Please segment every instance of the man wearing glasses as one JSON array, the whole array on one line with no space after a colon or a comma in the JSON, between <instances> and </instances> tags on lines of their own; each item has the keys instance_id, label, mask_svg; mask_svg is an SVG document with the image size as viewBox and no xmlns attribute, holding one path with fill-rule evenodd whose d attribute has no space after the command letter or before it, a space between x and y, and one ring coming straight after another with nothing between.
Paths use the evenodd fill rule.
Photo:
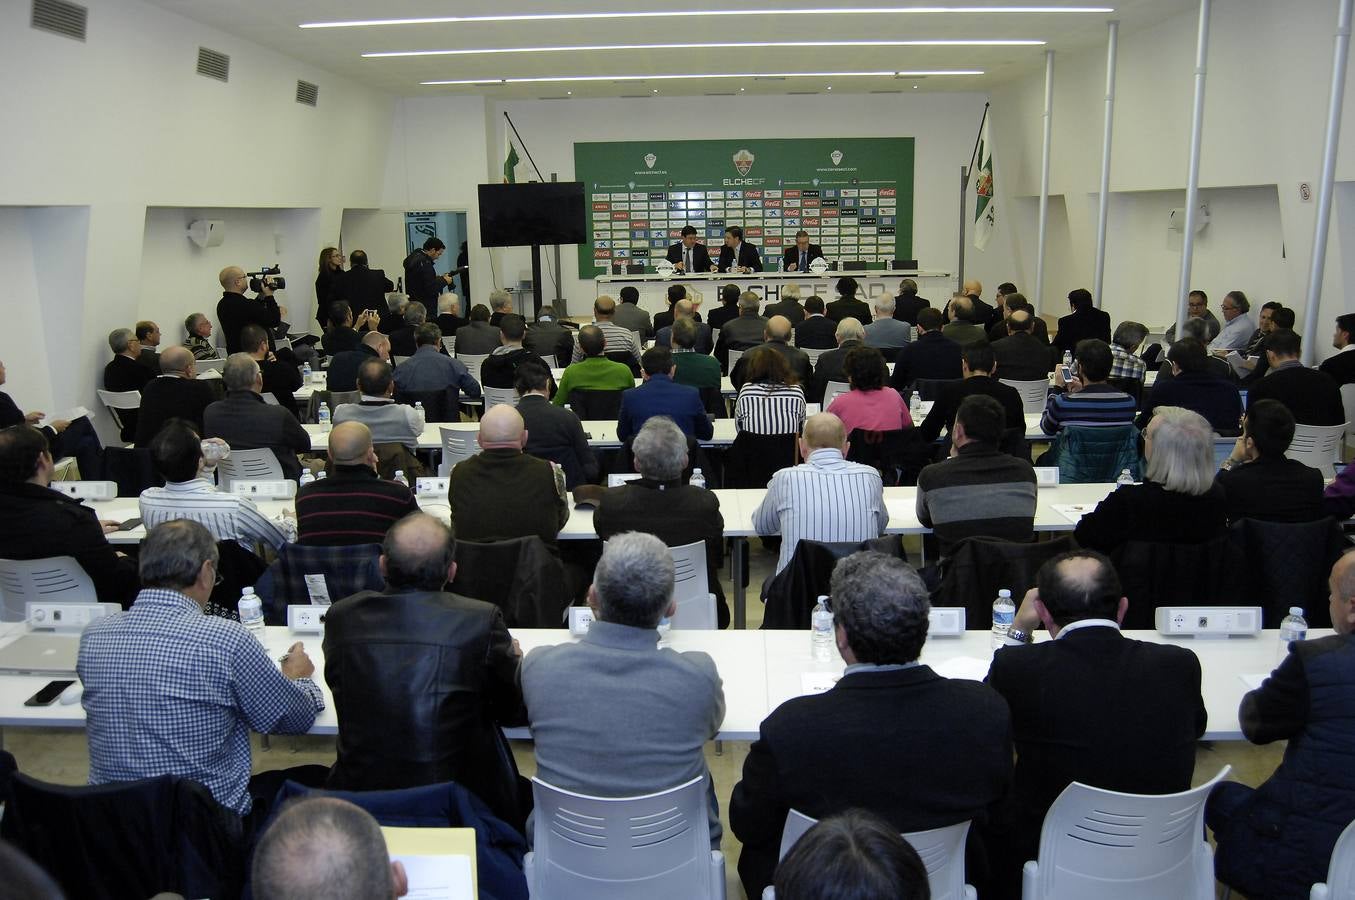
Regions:
<instances>
[{"instance_id":1,"label":"man wearing glasses","mask_svg":"<svg viewBox=\"0 0 1355 900\"><path fill-rule=\"evenodd\" d=\"M1230 351L1245 349L1257 327L1249 312L1249 302L1242 291L1232 291L1226 295L1221 305L1225 321L1222 329L1209 345L1210 352L1218 356L1227 356Z\"/></svg>"},{"instance_id":2,"label":"man wearing glasses","mask_svg":"<svg viewBox=\"0 0 1355 900\"><path fill-rule=\"evenodd\" d=\"M219 275L219 282L223 290L223 295L217 306L217 320L223 331L228 353L241 352L241 330L248 324L259 325L269 332L282 322L285 311L274 298L274 291L267 279L261 282L261 291L253 298L244 297L244 291L249 287L249 279L243 269L237 266L231 266L222 270Z\"/></svg>"}]
</instances>

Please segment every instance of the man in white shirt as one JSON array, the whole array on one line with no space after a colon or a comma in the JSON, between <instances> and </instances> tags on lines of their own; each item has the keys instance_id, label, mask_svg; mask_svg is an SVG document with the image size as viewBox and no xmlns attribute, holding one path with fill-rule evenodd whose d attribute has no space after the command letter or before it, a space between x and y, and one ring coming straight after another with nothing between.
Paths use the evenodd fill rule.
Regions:
<instances>
[{"instance_id":1,"label":"man in white shirt","mask_svg":"<svg viewBox=\"0 0 1355 900\"><path fill-rule=\"evenodd\" d=\"M1232 291L1225 296L1221 306L1225 321L1220 333L1209 343L1209 350L1216 355L1226 357L1230 351L1243 349L1247 346L1257 326L1249 315L1249 302L1241 291Z\"/></svg>"},{"instance_id":2,"label":"man in white shirt","mask_svg":"<svg viewBox=\"0 0 1355 900\"><path fill-rule=\"evenodd\" d=\"M206 467L199 434L185 422L175 420L166 424L152 439L149 450L157 470L166 480L166 486L147 488L139 497L140 515L148 531L163 522L188 518L205 526L217 540L235 540L250 548L261 545L274 549L297 539L295 520L284 516L276 520L265 517L247 497L218 491L204 471Z\"/></svg>"},{"instance_id":3,"label":"man in white shirt","mask_svg":"<svg viewBox=\"0 0 1355 900\"><path fill-rule=\"evenodd\" d=\"M607 354L625 350L630 353L638 364L642 352L638 336L636 332L616 324L613 320L617 303L609 296L599 296L594 302L595 326L602 331L605 341ZM576 342L571 359L571 363L581 362L585 356L581 345Z\"/></svg>"},{"instance_id":4,"label":"man in white shirt","mask_svg":"<svg viewBox=\"0 0 1355 900\"><path fill-rule=\"evenodd\" d=\"M359 366L357 383L360 393L360 403L339 404L334 410L333 423L337 424L347 421L357 421L369 426L374 444L401 443L412 451L417 450L419 438L425 426L425 415L411 406L396 403L393 399L394 387L393 370L389 364L379 359L367 359Z\"/></svg>"},{"instance_id":5,"label":"man in white shirt","mask_svg":"<svg viewBox=\"0 0 1355 900\"><path fill-rule=\"evenodd\" d=\"M771 480L766 495L753 516L753 524L759 535L781 535L782 541L776 572L782 571L791 561L797 544L802 539L824 542L857 542L879 537L888 523L888 512L884 502L882 480L875 468L844 460L849 448L842 420L830 413L820 413L807 419L799 443L804 464L778 471Z\"/></svg>"}]
</instances>

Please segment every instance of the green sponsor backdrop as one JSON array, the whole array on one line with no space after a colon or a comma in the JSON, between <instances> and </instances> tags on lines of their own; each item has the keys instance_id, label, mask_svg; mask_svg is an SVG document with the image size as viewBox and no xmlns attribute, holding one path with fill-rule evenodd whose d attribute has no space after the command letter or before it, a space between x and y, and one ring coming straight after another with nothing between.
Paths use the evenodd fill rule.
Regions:
<instances>
[{"instance_id":1,"label":"green sponsor backdrop","mask_svg":"<svg viewBox=\"0 0 1355 900\"><path fill-rule=\"evenodd\" d=\"M579 271L583 278L605 271L612 263L648 265L663 258L667 247L680 239L680 229L688 223L699 229L715 257L726 226L742 225L746 240L762 249L765 270L779 270L783 250L794 243L794 233L803 227L830 260L863 260L873 263L912 258L914 143L913 138L849 138L841 139L772 139L574 143L575 177L584 184L590 214L588 243L579 246Z\"/></svg>"}]
</instances>

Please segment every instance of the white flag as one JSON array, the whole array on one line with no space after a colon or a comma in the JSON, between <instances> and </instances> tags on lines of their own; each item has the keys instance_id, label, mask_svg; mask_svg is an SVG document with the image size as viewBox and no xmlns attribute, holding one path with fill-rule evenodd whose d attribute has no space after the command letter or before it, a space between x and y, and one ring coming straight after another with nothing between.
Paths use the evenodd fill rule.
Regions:
<instances>
[{"instance_id":1,"label":"white flag","mask_svg":"<svg viewBox=\"0 0 1355 900\"><path fill-rule=\"evenodd\" d=\"M978 155L978 170L976 180L976 203L974 239L976 248L982 250L986 247L996 223L996 208L994 190L992 150L989 134L989 119L985 118L981 134Z\"/></svg>"}]
</instances>

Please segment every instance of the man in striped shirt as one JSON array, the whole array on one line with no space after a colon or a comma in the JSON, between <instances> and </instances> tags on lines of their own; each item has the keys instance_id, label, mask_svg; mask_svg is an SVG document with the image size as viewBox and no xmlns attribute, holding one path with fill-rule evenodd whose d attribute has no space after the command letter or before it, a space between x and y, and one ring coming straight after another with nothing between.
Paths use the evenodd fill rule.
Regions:
<instances>
[{"instance_id":1,"label":"man in striped shirt","mask_svg":"<svg viewBox=\"0 0 1355 900\"><path fill-rule=\"evenodd\" d=\"M759 535L781 535L782 541L776 572L782 571L792 559L796 546L801 539L825 542L857 542L881 536L888 521L881 477L874 468L844 460L849 447L842 420L830 413L820 413L807 419L799 444L805 463L778 471L771 480L766 495L753 516L753 524Z\"/></svg>"},{"instance_id":2,"label":"man in striped shirt","mask_svg":"<svg viewBox=\"0 0 1355 900\"><path fill-rule=\"evenodd\" d=\"M408 486L378 478L377 459L370 430L361 422L346 422L335 426L329 434L328 447L332 470L328 478L305 485L297 494L296 507L299 542L303 544L331 546L381 543L394 522L420 510Z\"/></svg>"},{"instance_id":3,"label":"man in striped shirt","mask_svg":"<svg viewBox=\"0 0 1355 900\"><path fill-rule=\"evenodd\" d=\"M1100 339L1089 338L1078 342L1075 351L1075 375L1066 381L1061 366L1055 368L1055 386L1049 398L1040 424L1044 434L1053 435L1066 426L1117 426L1132 424L1137 406L1133 398L1107 383L1113 364L1113 356L1109 345Z\"/></svg>"},{"instance_id":4,"label":"man in striped shirt","mask_svg":"<svg viewBox=\"0 0 1355 900\"><path fill-rule=\"evenodd\" d=\"M641 348L639 338L636 332L620 326L613 321L616 305L612 298L605 296L599 296L594 303L595 325L604 335L607 354L627 350L638 364L641 356ZM580 362L585 356L583 348L576 344L571 359L571 363Z\"/></svg>"}]
</instances>

